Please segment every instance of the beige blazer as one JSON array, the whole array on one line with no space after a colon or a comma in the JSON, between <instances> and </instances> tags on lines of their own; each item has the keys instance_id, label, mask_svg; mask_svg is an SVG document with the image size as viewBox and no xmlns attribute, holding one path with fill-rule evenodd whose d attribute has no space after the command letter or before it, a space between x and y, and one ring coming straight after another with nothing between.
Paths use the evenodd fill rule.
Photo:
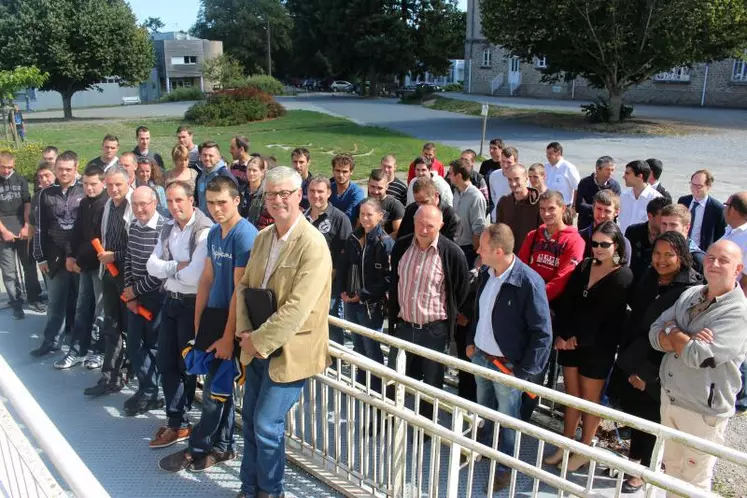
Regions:
<instances>
[{"instance_id":1,"label":"beige blazer","mask_svg":"<svg viewBox=\"0 0 747 498\"><path fill-rule=\"evenodd\" d=\"M256 237L250 258L237 291L237 336L246 331L252 332L251 338L260 355L266 358L278 348L282 350L281 355L270 360L269 376L275 382L286 383L310 377L323 371L331 362L328 350L328 316L330 304L332 264L330 253L324 236L302 216L278 256L277 262L266 287L273 290L277 300L278 310L270 319L256 330L250 322L244 300L245 288L260 288L265 274L275 229L274 224L262 230ZM242 350L241 362L246 365L253 359Z\"/></svg>"}]
</instances>

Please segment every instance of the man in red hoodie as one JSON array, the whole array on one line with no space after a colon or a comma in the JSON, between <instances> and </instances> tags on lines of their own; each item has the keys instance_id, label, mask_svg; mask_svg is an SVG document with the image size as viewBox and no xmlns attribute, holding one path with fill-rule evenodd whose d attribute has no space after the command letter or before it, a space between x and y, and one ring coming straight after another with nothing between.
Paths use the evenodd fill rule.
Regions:
<instances>
[{"instance_id":1,"label":"man in red hoodie","mask_svg":"<svg viewBox=\"0 0 747 498\"><path fill-rule=\"evenodd\" d=\"M435 156L436 153L435 144L429 142L429 143L424 144L422 151L422 156L428 165L429 163L431 171L434 172L443 178L445 178L445 169L443 165ZM414 161L410 163L408 175L408 186L412 179L416 176L415 171L415 163Z\"/></svg>"}]
</instances>

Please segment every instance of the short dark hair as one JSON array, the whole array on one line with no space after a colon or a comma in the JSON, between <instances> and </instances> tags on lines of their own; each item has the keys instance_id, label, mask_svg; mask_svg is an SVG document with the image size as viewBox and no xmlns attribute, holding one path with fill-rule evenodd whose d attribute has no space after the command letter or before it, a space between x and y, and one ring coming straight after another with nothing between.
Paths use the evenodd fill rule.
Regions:
<instances>
[{"instance_id":1,"label":"short dark hair","mask_svg":"<svg viewBox=\"0 0 747 498\"><path fill-rule=\"evenodd\" d=\"M239 149L243 149L244 151L248 153L250 148L250 143L248 138L244 136L240 135L233 137L233 141L234 140L236 145Z\"/></svg>"},{"instance_id":2,"label":"short dark hair","mask_svg":"<svg viewBox=\"0 0 747 498\"><path fill-rule=\"evenodd\" d=\"M593 204L599 203L604 206L611 206L614 208L619 210L620 206L620 197L611 190L607 189L603 189L596 193L593 199Z\"/></svg>"},{"instance_id":3,"label":"short dark hair","mask_svg":"<svg viewBox=\"0 0 747 498\"><path fill-rule=\"evenodd\" d=\"M742 216L747 216L747 195L744 195L744 193L738 193L731 195L728 201L728 206L736 211Z\"/></svg>"},{"instance_id":4,"label":"short dark hair","mask_svg":"<svg viewBox=\"0 0 747 498\"><path fill-rule=\"evenodd\" d=\"M472 156L472 160L476 159L477 155L476 151L475 151L472 149L464 149L461 154L468 154Z\"/></svg>"},{"instance_id":5,"label":"short dark hair","mask_svg":"<svg viewBox=\"0 0 747 498\"><path fill-rule=\"evenodd\" d=\"M168 183L165 190L167 191L173 188L178 187L182 189L185 194L189 197L194 197L194 187L187 182L182 180L174 180Z\"/></svg>"},{"instance_id":6,"label":"short dark hair","mask_svg":"<svg viewBox=\"0 0 747 498\"><path fill-rule=\"evenodd\" d=\"M206 187L206 191L215 192L220 192L227 191L232 198L239 196L238 188L236 182L232 178L224 176L216 176L208 182Z\"/></svg>"},{"instance_id":7,"label":"short dark hair","mask_svg":"<svg viewBox=\"0 0 747 498\"><path fill-rule=\"evenodd\" d=\"M686 268L692 268L693 264L693 260L690 252L688 240L679 232L670 231L662 233L656 237L651 247L654 248L658 242L665 242L669 244L681 262L680 270Z\"/></svg>"},{"instance_id":8,"label":"short dark hair","mask_svg":"<svg viewBox=\"0 0 747 498\"><path fill-rule=\"evenodd\" d=\"M558 142L552 142L547 145L546 149L552 149L558 152L562 155L563 153L563 149L562 145Z\"/></svg>"},{"instance_id":9,"label":"short dark hair","mask_svg":"<svg viewBox=\"0 0 747 498\"><path fill-rule=\"evenodd\" d=\"M202 142L199 148L200 152L205 148L216 148L220 152L220 148L217 142L210 140Z\"/></svg>"},{"instance_id":10,"label":"short dark hair","mask_svg":"<svg viewBox=\"0 0 747 498\"><path fill-rule=\"evenodd\" d=\"M504 141L500 138L494 138L490 140L489 145L493 145L497 146L501 149L505 148L504 147Z\"/></svg>"},{"instance_id":11,"label":"short dark hair","mask_svg":"<svg viewBox=\"0 0 747 498\"><path fill-rule=\"evenodd\" d=\"M177 135L182 132L187 132L191 137L193 134L193 133L189 126L183 125L182 125L177 128L176 133Z\"/></svg>"},{"instance_id":12,"label":"short dark hair","mask_svg":"<svg viewBox=\"0 0 747 498\"><path fill-rule=\"evenodd\" d=\"M642 176L643 180L647 181L651 173L651 169L646 161L639 160L635 160L626 164L625 169L630 169L633 174L637 177Z\"/></svg>"},{"instance_id":13,"label":"short dark hair","mask_svg":"<svg viewBox=\"0 0 747 498\"><path fill-rule=\"evenodd\" d=\"M426 159L421 156L417 156L413 161L413 167L415 167L420 164L425 164L430 170L432 166L432 165L425 160Z\"/></svg>"},{"instance_id":14,"label":"short dark hair","mask_svg":"<svg viewBox=\"0 0 747 498\"><path fill-rule=\"evenodd\" d=\"M449 164L454 174L459 176L465 181L470 180L471 178L472 170L471 166L467 160L463 159L458 159L450 162Z\"/></svg>"},{"instance_id":15,"label":"short dark hair","mask_svg":"<svg viewBox=\"0 0 747 498\"><path fill-rule=\"evenodd\" d=\"M369 176L369 180L377 181L387 180L387 178L381 170L382 169L372 169L371 172Z\"/></svg>"},{"instance_id":16,"label":"short dark hair","mask_svg":"<svg viewBox=\"0 0 747 498\"><path fill-rule=\"evenodd\" d=\"M606 164L610 164L610 163L614 165L615 161L614 160L611 156L605 155L597 159L595 166L597 168L601 168Z\"/></svg>"},{"instance_id":17,"label":"short dark hair","mask_svg":"<svg viewBox=\"0 0 747 498\"><path fill-rule=\"evenodd\" d=\"M75 163L76 167L79 161L78 155L74 151L66 150L57 156L55 164L61 161L71 161Z\"/></svg>"},{"instance_id":18,"label":"short dark hair","mask_svg":"<svg viewBox=\"0 0 747 498\"><path fill-rule=\"evenodd\" d=\"M333 157L331 161L331 165L333 169L337 166L350 166L352 172L355 168L355 161L352 155L347 153L341 153L343 154L338 154Z\"/></svg>"},{"instance_id":19,"label":"short dark hair","mask_svg":"<svg viewBox=\"0 0 747 498\"><path fill-rule=\"evenodd\" d=\"M93 164L87 166L84 171L83 174L84 177L98 176L99 180L103 181L104 179L105 173L104 169L97 165Z\"/></svg>"},{"instance_id":20,"label":"short dark hair","mask_svg":"<svg viewBox=\"0 0 747 498\"><path fill-rule=\"evenodd\" d=\"M650 158L645 161L649 166L652 175L654 179L658 181L662 174L663 170L663 164L661 160L653 158Z\"/></svg>"},{"instance_id":21,"label":"short dark hair","mask_svg":"<svg viewBox=\"0 0 747 498\"><path fill-rule=\"evenodd\" d=\"M691 181L694 176L698 174L702 174L705 175L706 179L706 186L712 186L713 183L715 179L714 175L708 170L706 169L702 169L695 171L691 176Z\"/></svg>"},{"instance_id":22,"label":"short dark hair","mask_svg":"<svg viewBox=\"0 0 747 498\"><path fill-rule=\"evenodd\" d=\"M119 141L118 137L112 134L106 134L103 139L102 142L102 144L106 142L115 142L119 145Z\"/></svg>"},{"instance_id":23,"label":"short dark hair","mask_svg":"<svg viewBox=\"0 0 747 498\"><path fill-rule=\"evenodd\" d=\"M298 156L303 155L307 160L307 161L311 159L310 155L310 151L307 148L303 147L299 147L294 149L291 153L291 158L294 156Z\"/></svg>"},{"instance_id":24,"label":"short dark hair","mask_svg":"<svg viewBox=\"0 0 747 498\"><path fill-rule=\"evenodd\" d=\"M137 127L136 130L136 138L138 137L141 132L150 132L149 128L141 125L142 126Z\"/></svg>"},{"instance_id":25,"label":"short dark hair","mask_svg":"<svg viewBox=\"0 0 747 498\"><path fill-rule=\"evenodd\" d=\"M431 142L429 142L424 144L422 150L430 150L435 149L435 144Z\"/></svg>"},{"instance_id":26,"label":"short dark hair","mask_svg":"<svg viewBox=\"0 0 747 498\"><path fill-rule=\"evenodd\" d=\"M613 221L605 221L592 230L592 238L595 233L600 233L610 237L615 245L615 252L619 258L619 265L624 265L627 263L625 239L617 223Z\"/></svg>"},{"instance_id":27,"label":"short dark hair","mask_svg":"<svg viewBox=\"0 0 747 498\"><path fill-rule=\"evenodd\" d=\"M653 199L648 203L646 208L647 214L654 216L658 216L661 212L664 207L670 204L668 200L663 197L658 197Z\"/></svg>"},{"instance_id":28,"label":"short dark hair","mask_svg":"<svg viewBox=\"0 0 747 498\"><path fill-rule=\"evenodd\" d=\"M59 149L55 146L47 146L42 150L42 154L44 154L50 152L54 152L55 154L59 154Z\"/></svg>"}]
</instances>

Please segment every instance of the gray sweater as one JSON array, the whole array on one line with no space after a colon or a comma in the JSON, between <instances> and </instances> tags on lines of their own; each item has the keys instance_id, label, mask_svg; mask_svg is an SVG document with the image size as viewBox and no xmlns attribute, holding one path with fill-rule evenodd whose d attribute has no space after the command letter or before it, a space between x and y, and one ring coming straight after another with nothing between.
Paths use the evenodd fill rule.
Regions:
<instances>
[{"instance_id":1,"label":"gray sweater","mask_svg":"<svg viewBox=\"0 0 747 498\"><path fill-rule=\"evenodd\" d=\"M473 234L477 235L481 234L485 227L486 223L486 202L485 198L478 188L471 184L463 193L455 189L453 201L453 206L457 213L461 221L460 228L455 237L454 241L460 246L465 246L472 245L472 240Z\"/></svg>"},{"instance_id":2,"label":"gray sweater","mask_svg":"<svg viewBox=\"0 0 747 498\"><path fill-rule=\"evenodd\" d=\"M688 310L702 302L706 286L695 286L686 290L672 307L666 310L651 326L649 338L654 349L663 351L658 339L659 332L664 329L667 322L675 321L679 329L692 336L706 327L712 331L714 338L711 344L693 340L686 345L681 355L671 352L664 355L659 372L663 391L662 396L668 396L672 404L703 415L722 417L730 417L735 413L735 398L741 387L740 366L747 353L747 299L739 287L719 297L703 312L691 319Z\"/></svg>"}]
</instances>

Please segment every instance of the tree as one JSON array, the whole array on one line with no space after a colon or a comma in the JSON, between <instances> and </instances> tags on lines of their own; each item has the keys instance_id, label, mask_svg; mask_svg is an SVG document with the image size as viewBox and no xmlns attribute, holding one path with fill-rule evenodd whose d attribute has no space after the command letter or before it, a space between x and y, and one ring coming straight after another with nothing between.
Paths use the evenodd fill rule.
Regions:
<instances>
[{"instance_id":1,"label":"tree","mask_svg":"<svg viewBox=\"0 0 747 498\"><path fill-rule=\"evenodd\" d=\"M206 79L217 82L224 88L230 87L231 83L236 82L245 78L244 72L241 63L229 54L222 54L215 58L206 60L203 64L203 73Z\"/></svg>"},{"instance_id":2,"label":"tree","mask_svg":"<svg viewBox=\"0 0 747 498\"><path fill-rule=\"evenodd\" d=\"M6 140L8 139L7 123L10 123L10 128L11 134L14 138L17 147L20 146L19 136L15 126L13 101L16 93L27 88L36 88L42 86L49 76L47 73L42 73L37 67L31 67L19 66L12 70L0 70L0 119L3 123L3 128L5 132ZM9 113L9 119L6 121L6 107Z\"/></svg>"},{"instance_id":3,"label":"tree","mask_svg":"<svg viewBox=\"0 0 747 498\"><path fill-rule=\"evenodd\" d=\"M72 118L71 99L76 92L92 88L107 77L119 77L122 85L135 85L147 79L154 64L154 53L146 30L138 26L135 17L128 4L123 0L8 0L0 5L0 68L11 68L17 65L35 66L51 75L41 89L57 91L62 95L65 119Z\"/></svg>"},{"instance_id":4,"label":"tree","mask_svg":"<svg viewBox=\"0 0 747 498\"><path fill-rule=\"evenodd\" d=\"M268 41L267 27L270 31L270 53L274 62L272 69L273 74L284 73L285 67L278 68L278 60L283 61L287 60L291 44L290 33L292 22L287 10L280 0L202 0L196 24L191 29L192 34L201 38L223 41L224 53L229 54L240 62L248 73L267 73Z\"/></svg>"},{"instance_id":5,"label":"tree","mask_svg":"<svg viewBox=\"0 0 747 498\"><path fill-rule=\"evenodd\" d=\"M158 33L160 29L162 29L165 25L162 20L158 17L149 17L143 22L142 26L148 30L152 34Z\"/></svg>"},{"instance_id":6,"label":"tree","mask_svg":"<svg viewBox=\"0 0 747 498\"><path fill-rule=\"evenodd\" d=\"M418 68L416 72L430 72L437 75L442 75L447 73L450 67L449 59L460 59L464 57L464 51L466 36L466 12L460 11L455 0L435 0L428 3L424 3L418 16L416 37Z\"/></svg>"},{"instance_id":7,"label":"tree","mask_svg":"<svg viewBox=\"0 0 747 498\"><path fill-rule=\"evenodd\" d=\"M689 66L698 62L708 62L734 56L747 45L747 2L741 0L481 0L482 28L487 39L525 60L546 57L547 65L542 80L549 82L564 79L568 81L580 76L588 80L593 87L606 89L609 97L610 121L619 122L623 94L632 86L651 78L657 73L679 66Z\"/></svg>"}]
</instances>

